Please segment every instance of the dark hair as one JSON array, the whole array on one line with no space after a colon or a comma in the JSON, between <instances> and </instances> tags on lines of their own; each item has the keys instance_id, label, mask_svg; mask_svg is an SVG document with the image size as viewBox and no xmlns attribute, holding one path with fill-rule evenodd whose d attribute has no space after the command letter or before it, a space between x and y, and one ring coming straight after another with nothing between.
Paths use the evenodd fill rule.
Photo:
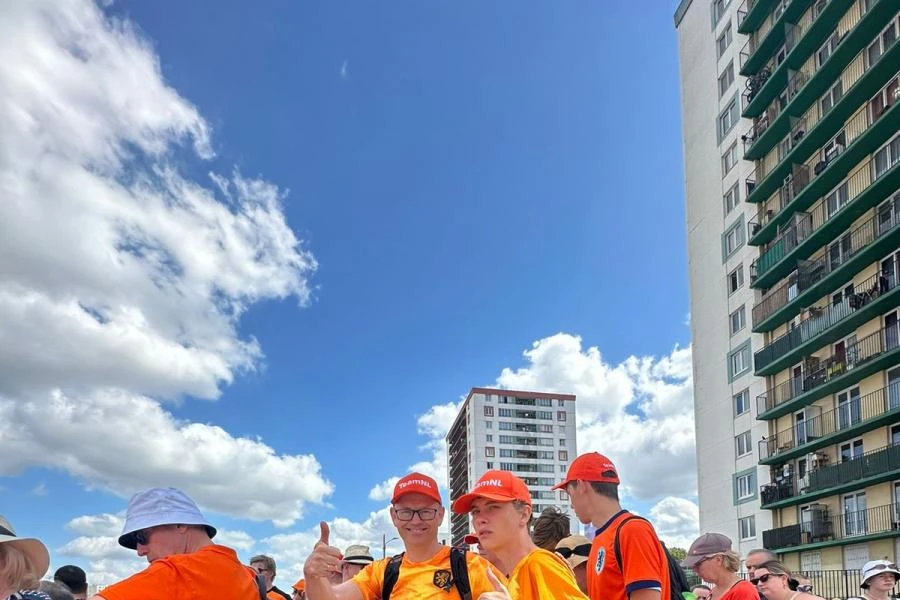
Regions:
<instances>
[{"instance_id":1,"label":"dark hair","mask_svg":"<svg viewBox=\"0 0 900 600\"><path fill-rule=\"evenodd\" d=\"M555 507L548 507L542 511L541 515L534 521L532 538L535 545L548 550L554 551L558 542L562 539L570 534L570 517Z\"/></svg>"},{"instance_id":2,"label":"dark hair","mask_svg":"<svg viewBox=\"0 0 900 600\"><path fill-rule=\"evenodd\" d=\"M591 481L591 486L596 493L616 501L619 501L618 490L618 484L606 482L595 482ZM606 472L604 472L604 476L606 476Z\"/></svg>"}]
</instances>

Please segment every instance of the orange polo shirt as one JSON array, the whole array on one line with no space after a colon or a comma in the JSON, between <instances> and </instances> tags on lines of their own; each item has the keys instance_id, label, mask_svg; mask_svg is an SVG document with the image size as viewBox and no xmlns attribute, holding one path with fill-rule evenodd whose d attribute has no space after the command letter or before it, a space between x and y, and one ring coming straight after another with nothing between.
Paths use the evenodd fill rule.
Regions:
<instances>
[{"instance_id":1,"label":"orange polo shirt","mask_svg":"<svg viewBox=\"0 0 900 600\"><path fill-rule=\"evenodd\" d=\"M513 600L545 600L549 598L565 600L584 600L588 599L579 589L571 569L566 561L556 554L539 548L531 552L516 565L509 578L508 589L510 595ZM478 597L473 594L473 599Z\"/></svg>"},{"instance_id":2,"label":"orange polo shirt","mask_svg":"<svg viewBox=\"0 0 900 600\"><path fill-rule=\"evenodd\" d=\"M594 600L627 600L632 592L643 589L659 589L661 600L668 600L670 587L667 558L652 525L642 519L634 519L627 522L619 533L620 549L623 565L617 564L614 549L614 542L616 530L621 522L632 514L623 509L596 531L586 566L589 597Z\"/></svg>"},{"instance_id":3,"label":"orange polo shirt","mask_svg":"<svg viewBox=\"0 0 900 600\"><path fill-rule=\"evenodd\" d=\"M454 585L447 592L435 583L435 573L443 570L450 574L450 548L445 546L428 561L415 563L408 560L407 556L403 556L398 578L391 595L391 600L416 600L420 599L447 600L459 600L459 593ZM383 587L385 568L391 558L385 558L369 564L351 580L361 590L364 600L375 600L381 598ZM477 599L483 593L494 591L487 575L487 569L492 567L483 557L471 552L467 552L468 575L473 599ZM494 573L502 582L506 579L494 568Z\"/></svg>"},{"instance_id":4,"label":"orange polo shirt","mask_svg":"<svg viewBox=\"0 0 900 600\"><path fill-rule=\"evenodd\" d=\"M172 555L152 562L146 569L120 582L104 588L98 594L107 600L198 600L212 598L219 600L259 600L259 589L256 583L256 571L240 563L234 550L221 545L208 545L193 553Z\"/></svg>"}]
</instances>

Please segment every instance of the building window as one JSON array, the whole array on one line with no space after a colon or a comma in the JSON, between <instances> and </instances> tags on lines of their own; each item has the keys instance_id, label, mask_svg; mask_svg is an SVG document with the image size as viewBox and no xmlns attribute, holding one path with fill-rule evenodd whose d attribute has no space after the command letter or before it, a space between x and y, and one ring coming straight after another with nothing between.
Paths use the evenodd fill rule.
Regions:
<instances>
[{"instance_id":1,"label":"building window","mask_svg":"<svg viewBox=\"0 0 900 600\"><path fill-rule=\"evenodd\" d=\"M491 442L493 441L492 438L493 436L491 434L487 434L489 435L486 435L486 440L487 442Z\"/></svg>"},{"instance_id":2,"label":"building window","mask_svg":"<svg viewBox=\"0 0 900 600\"><path fill-rule=\"evenodd\" d=\"M566 445L566 440L564 439L559 439L559 445L562 447Z\"/></svg>"},{"instance_id":3,"label":"building window","mask_svg":"<svg viewBox=\"0 0 900 600\"><path fill-rule=\"evenodd\" d=\"M567 450L559 450L558 453L558 459L561 461L568 461L568 455Z\"/></svg>"},{"instance_id":4,"label":"building window","mask_svg":"<svg viewBox=\"0 0 900 600\"><path fill-rule=\"evenodd\" d=\"M889 169L900 160L900 135L897 135L886 145L881 148L875 153L873 161L874 172L873 177L878 178L884 174Z\"/></svg>"},{"instance_id":5,"label":"building window","mask_svg":"<svg viewBox=\"0 0 900 600\"><path fill-rule=\"evenodd\" d=\"M723 177L733 169L738 160L736 140L722 156L722 173Z\"/></svg>"},{"instance_id":6,"label":"building window","mask_svg":"<svg viewBox=\"0 0 900 600\"><path fill-rule=\"evenodd\" d=\"M565 401L562 399L558 399L558 406L560 407L564 407L565 405Z\"/></svg>"},{"instance_id":7,"label":"building window","mask_svg":"<svg viewBox=\"0 0 900 600\"><path fill-rule=\"evenodd\" d=\"M560 491L559 493L559 497L560 501L568 501L569 499L568 493L564 491Z\"/></svg>"},{"instance_id":8,"label":"building window","mask_svg":"<svg viewBox=\"0 0 900 600\"><path fill-rule=\"evenodd\" d=\"M537 418L543 420L551 420L552 418L552 411L538 411L537 414Z\"/></svg>"},{"instance_id":9,"label":"building window","mask_svg":"<svg viewBox=\"0 0 900 600\"><path fill-rule=\"evenodd\" d=\"M717 57L721 57L730 45L732 41L732 26L731 21L729 21L720 35L717 39L716 43L717 49Z\"/></svg>"},{"instance_id":10,"label":"building window","mask_svg":"<svg viewBox=\"0 0 900 600\"><path fill-rule=\"evenodd\" d=\"M564 434L566 431L566 426L562 425L558 425L557 427L558 429L558 433Z\"/></svg>"},{"instance_id":11,"label":"building window","mask_svg":"<svg viewBox=\"0 0 900 600\"><path fill-rule=\"evenodd\" d=\"M753 474L747 474L736 477L737 487L737 494L738 500L747 499L753 497L754 493L753 484Z\"/></svg>"},{"instance_id":12,"label":"building window","mask_svg":"<svg viewBox=\"0 0 900 600\"><path fill-rule=\"evenodd\" d=\"M553 433L553 425L551 424L542 424L538 426L541 433Z\"/></svg>"},{"instance_id":13,"label":"building window","mask_svg":"<svg viewBox=\"0 0 900 600\"><path fill-rule=\"evenodd\" d=\"M820 111L823 116L826 113L839 101L843 94L843 85L840 79L819 99L820 107Z\"/></svg>"},{"instance_id":14,"label":"building window","mask_svg":"<svg viewBox=\"0 0 900 600\"><path fill-rule=\"evenodd\" d=\"M493 462L489 461L487 461L486 465L487 465L486 469L493 469Z\"/></svg>"},{"instance_id":15,"label":"building window","mask_svg":"<svg viewBox=\"0 0 900 600\"><path fill-rule=\"evenodd\" d=\"M513 410L510 408L500 408L499 411L499 416L502 417L512 417L513 415Z\"/></svg>"},{"instance_id":16,"label":"building window","mask_svg":"<svg viewBox=\"0 0 900 600\"><path fill-rule=\"evenodd\" d=\"M730 334L733 335L744 329L746 325L745 310L745 306L743 305L735 311L731 313L729 317L730 329Z\"/></svg>"},{"instance_id":17,"label":"building window","mask_svg":"<svg viewBox=\"0 0 900 600\"><path fill-rule=\"evenodd\" d=\"M485 457L492 458L495 456L495 448L491 446L486 446L485 449Z\"/></svg>"},{"instance_id":18,"label":"building window","mask_svg":"<svg viewBox=\"0 0 900 600\"><path fill-rule=\"evenodd\" d=\"M897 25L897 19L892 19L890 23L881 33L878 37L867 49L868 64L870 67L876 63L887 50L895 43L898 38Z\"/></svg>"},{"instance_id":19,"label":"building window","mask_svg":"<svg viewBox=\"0 0 900 600\"><path fill-rule=\"evenodd\" d=\"M756 538L755 516L750 516L748 517L740 518L739 522L740 540L748 540Z\"/></svg>"},{"instance_id":20,"label":"building window","mask_svg":"<svg viewBox=\"0 0 900 600\"><path fill-rule=\"evenodd\" d=\"M736 451L737 456L739 457L748 455L752 453L751 440L751 432L748 430L735 437Z\"/></svg>"},{"instance_id":21,"label":"building window","mask_svg":"<svg viewBox=\"0 0 900 600\"><path fill-rule=\"evenodd\" d=\"M718 23L725 14L725 12L731 0L713 0L711 6L712 19L713 23L713 28Z\"/></svg>"},{"instance_id":22,"label":"building window","mask_svg":"<svg viewBox=\"0 0 900 600\"><path fill-rule=\"evenodd\" d=\"M735 415L740 415L746 413L749 409L749 389L745 389L733 396Z\"/></svg>"},{"instance_id":23,"label":"building window","mask_svg":"<svg viewBox=\"0 0 900 600\"><path fill-rule=\"evenodd\" d=\"M718 79L719 98L723 97L734 82L734 66L733 61L730 61L721 74ZM729 108L735 107L735 114L736 112L736 101L733 100Z\"/></svg>"},{"instance_id":24,"label":"building window","mask_svg":"<svg viewBox=\"0 0 900 600\"><path fill-rule=\"evenodd\" d=\"M742 375L750 369L750 350L748 342L729 354L729 360L730 380L733 380Z\"/></svg>"},{"instance_id":25,"label":"building window","mask_svg":"<svg viewBox=\"0 0 900 600\"><path fill-rule=\"evenodd\" d=\"M739 204L739 186L737 182L723 195L724 211L725 216L731 213Z\"/></svg>"},{"instance_id":26,"label":"building window","mask_svg":"<svg viewBox=\"0 0 900 600\"><path fill-rule=\"evenodd\" d=\"M730 296L742 287L744 282L743 269L743 265L739 265L738 267L728 274L727 278L728 282L728 292Z\"/></svg>"},{"instance_id":27,"label":"building window","mask_svg":"<svg viewBox=\"0 0 900 600\"><path fill-rule=\"evenodd\" d=\"M736 221L722 234L722 260L724 262L733 255L736 251L742 247L745 241L744 233L745 229L743 215L740 215Z\"/></svg>"},{"instance_id":28,"label":"building window","mask_svg":"<svg viewBox=\"0 0 900 600\"><path fill-rule=\"evenodd\" d=\"M491 394L485 394L484 399L485 397L485 402L492 402L493 400L493 395Z\"/></svg>"},{"instance_id":29,"label":"building window","mask_svg":"<svg viewBox=\"0 0 900 600\"><path fill-rule=\"evenodd\" d=\"M564 411L558 411L557 414L557 420L560 421L566 421L566 412Z\"/></svg>"},{"instance_id":30,"label":"building window","mask_svg":"<svg viewBox=\"0 0 900 600\"><path fill-rule=\"evenodd\" d=\"M565 465L560 465L559 468L560 473L566 473L567 471L567 466Z\"/></svg>"},{"instance_id":31,"label":"building window","mask_svg":"<svg viewBox=\"0 0 900 600\"><path fill-rule=\"evenodd\" d=\"M493 406L484 406L484 416L489 417L493 417L494 415L494 410Z\"/></svg>"},{"instance_id":32,"label":"building window","mask_svg":"<svg viewBox=\"0 0 900 600\"><path fill-rule=\"evenodd\" d=\"M490 421L486 421L484 422L486 430L487 429L492 429L492 427L493 423Z\"/></svg>"},{"instance_id":33,"label":"building window","mask_svg":"<svg viewBox=\"0 0 900 600\"><path fill-rule=\"evenodd\" d=\"M738 111L737 98L734 98L724 110L720 114L718 118L718 125L719 139L722 139L731 131L738 121L739 117ZM733 154L733 160L737 161L737 152L735 143ZM722 79L720 77L720 87L722 83ZM724 171L727 173L731 167ZM733 74L732 79L733 82Z\"/></svg>"}]
</instances>

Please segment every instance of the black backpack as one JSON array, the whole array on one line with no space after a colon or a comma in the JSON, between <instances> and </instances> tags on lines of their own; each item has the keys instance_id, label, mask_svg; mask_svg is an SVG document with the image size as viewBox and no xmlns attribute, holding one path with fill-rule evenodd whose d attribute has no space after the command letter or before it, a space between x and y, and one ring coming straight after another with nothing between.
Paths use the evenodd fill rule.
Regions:
<instances>
[{"instance_id":1,"label":"black backpack","mask_svg":"<svg viewBox=\"0 0 900 600\"><path fill-rule=\"evenodd\" d=\"M684 572L678 560L672 556L663 542L658 540L663 550L666 557L670 581L670 596L669 600L684 600L683 593L691 591ZM649 522L642 517L635 515L631 515L620 522L616 529L614 541L614 553L617 563L624 573L619 539L620 531L626 522L637 519Z\"/></svg>"},{"instance_id":2,"label":"black backpack","mask_svg":"<svg viewBox=\"0 0 900 600\"><path fill-rule=\"evenodd\" d=\"M447 592L454 584L457 589L462 600L472 600L465 549L451 546L450 554L451 580L447 581L444 588ZM401 553L392 557L385 567L383 586L381 600L388 600L397 581L399 576L401 564L405 553Z\"/></svg>"}]
</instances>

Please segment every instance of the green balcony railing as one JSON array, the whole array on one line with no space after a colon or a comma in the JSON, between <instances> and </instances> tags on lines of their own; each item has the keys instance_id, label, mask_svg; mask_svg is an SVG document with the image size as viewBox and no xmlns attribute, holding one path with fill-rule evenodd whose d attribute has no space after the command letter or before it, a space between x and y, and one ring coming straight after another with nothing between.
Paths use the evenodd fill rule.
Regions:
<instances>
[{"instance_id":1,"label":"green balcony railing","mask_svg":"<svg viewBox=\"0 0 900 600\"><path fill-rule=\"evenodd\" d=\"M784 461L794 457L849 438L857 434L861 428L871 428L880 421L895 419L900 412L900 382L861 396L847 394L846 401L836 408L814 417L810 417L759 442L760 464L771 464ZM799 377L796 382L791 383L796 386L802 385L802 381Z\"/></svg>"},{"instance_id":2,"label":"green balcony railing","mask_svg":"<svg viewBox=\"0 0 900 600\"><path fill-rule=\"evenodd\" d=\"M823 307L813 307L810 311L810 315L797 326L768 344L754 354L754 366L756 375L768 375L784 368L798 356L842 337L857 326L879 313L893 307L896 303L900 303L900 294L895 293L898 287L897 279L893 273L878 273L860 283L857 287L858 291L845 298L841 302Z\"/></svg>"},{"instance_id":3,"label":"green balcony railing","mask_svg":"<svg viewBox=\"0 0 900 600\"><path fill-rule=\"evenodd\" d=\"M740 73L745 76L755 73L765 61L769 57L783 44L791 43L791 37L795 38L797 34L791 35L792 30L796 25L797 20L811 4L813 0L783 0L782 5L779 11L770 15L771 25L767 31L760 36L760 30L749 36L748 43L741 52L739 58ZM786 53L788 50L778 50Z\"/></svg>"},{"instance_id":4,"label":"green balcony railing","mask_svg":"<svg viewBox=\"0 0 900 600\"><path fill-rule=\"evenodd\" d=\"M769 14L776 0L745 0L737 12L738 20L738 32L744 34L748 34L756 30L762 23Z\"/></svg>"},{"instance_id":5,"label":"green balcony railing","mask_svg":"<svg viewBox=\"0 0 900 600\"><path fill-rule=\"evenodd\" d=\"M800 523L763 531L763 547L774 552L796 552L804 546L815 544L819 547L826 545L836 545L842 542L869 540L875 538L900 536L900 504L894 503L861 510L843 512L835 515L826 510L808 511L808 519Z\"/></svg>"},{"instance_id":6,"label":"green balcony railing","mask_svg":"<svg viewBox=\"0 0 900 600\"><path fill-rule=\"evenodd\" d=\"M895 324L872 333L839 350L835 350L826 358L808 357L803 366L803 375L773 387L757 397L758 419L771 420L798 409L828 394L847 388L888 364L895 364L900 356L900 328Z\"/></svg>"},{"instance_id":7,"label":"green balcony railing","mask_svg":"<svg viewBox=\"0 0 900 600\"><path fill-rule=\"evenodd\" d=\"M792 318L817 298L832 290L843 286L853 275L856 267L873 261L897 245L900 232L900 218L896 218L890 205L886 204L877 214L851 231L847 239L842 241L838 252L825 251L819 258L792 261L795 272L785 279L777 286L767 291L761 300L752 308L753 332L768 331ZM900 169L895 165L891 169Z\"/></svg>"}]
</instances>

